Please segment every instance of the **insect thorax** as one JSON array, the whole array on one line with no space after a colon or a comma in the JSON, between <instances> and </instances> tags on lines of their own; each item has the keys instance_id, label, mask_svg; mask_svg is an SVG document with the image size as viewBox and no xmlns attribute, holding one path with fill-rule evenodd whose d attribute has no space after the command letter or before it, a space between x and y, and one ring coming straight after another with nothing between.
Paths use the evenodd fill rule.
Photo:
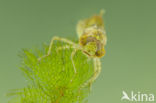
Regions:
<instances>
[{"instance_id":1,"label":"insect thorax","mask_svg":"<svg viewBox=\"0 0 156 103\"><path fill-rule=\"evenodd\" d=\"M95 25L96 26L92 26L88 28L87 27L81 36L80 35L79 43L84 49L84 51L83 52L89 56L92 57L103 57L105 55L105 51L104 47L106 43L106 38L105 31L103 29L99 28Z\"/></svg>"}]
</instances>

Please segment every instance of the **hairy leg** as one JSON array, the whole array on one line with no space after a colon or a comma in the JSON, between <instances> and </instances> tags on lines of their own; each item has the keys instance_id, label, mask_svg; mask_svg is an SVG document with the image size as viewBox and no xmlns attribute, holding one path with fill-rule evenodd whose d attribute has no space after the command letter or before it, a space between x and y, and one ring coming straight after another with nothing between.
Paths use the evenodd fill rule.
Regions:
<instances>
[{"instance_id":1,"label":"hairy leg","mask_svg":"<svg viewBox=\"0 0 156 103\"><path fill-rule=\"evenodd\" d=\"M63 49L71 49L69 48L76 49L80 49L78 46L74 47L76 46L65 45L63 46L57 47L56 51L58 52L59 51Z\"/></svg>"},{"instance_id":2,"label":"hairy leg","mask_svg":"<svg viewBox=\"0 0 156 103\"><path fill-rule=\"evenodd\" d=\"M93 59L94 61L94 71L93 75L88 81L84 83L81 87L82 88L88 85L88 84L92 85L92 84L96 79L99 75L101 71L101 63L99 58L95 58Z\"/></svg>"},{"instance_id":3,"label":"hairy leg","mask_svg":"<svg viewBox=\"0 0 156 103\"><path fill-rule=\"evenodd\" d=\"M78 45L73 42L67 39L55 36L55 37L52 38L49 46L48 53L45 55L39 58L38 57L38 61L40 61L44 58L50 55L51 53L51 51L54 40L61 41L69 44L73 46L78 47L76 46Z\"/></svg>"},{"instance_id":4,"label":"hairy leg","mask_svg":"<svg viewBox=\"0 0 156 103\"><path fill-rule=\"evenodd\" d=\"M68 45L63 46L59 47L58 46L57 51L64 49L68 49L73 48L74 49L71 54L71 61L74 69L74 73L77 74L77 72L74 61L74 56L78 49L80 49L80 48L72 46L72 47ZM75 75L74 76L75 78ZM72 80L71 81L72 83Z\"/></svg>"},{"instance_id":5,"label":"hairy leg","mask_svg":"<svg viewBox=\"0 0 156 103\"><path fill-rule=\"evenodd\" d=\"M81 89L82 89L87 86L89 86L90 91L91 89L92 83L94 82L99 75L101 71L101 63L99 58L95 58L93 59L94 63L94 72L91 78L81 85L80 86L79 90L77 91L79 92L78 99L79 101L80 97Z\"/></svg>"},{"instance_id":6,"label":"hairy leg","mask_svg":"<svg viewBox=\"0 0 156 103\"><path fill-rule=\"evenodd\" d=\"M71 54L71 59L74 70L74 75L72 81L71 79L71 83L75 77L77 73L77 72L74 62L74 56L78 49L74 49L74 50Z\"/></svg>"},{"instance_id":7,"label":"hairy leg","mask_svg":"<svg viewBox=\"0 0 156 103\"><path fill-rule=\"evenodd\" d=\"M64 45L64 46L57 47L56 51L58 52L59 51L64 49L68 49L72 48L72 47L68 45Z\"/></svg>"}]
</instances>

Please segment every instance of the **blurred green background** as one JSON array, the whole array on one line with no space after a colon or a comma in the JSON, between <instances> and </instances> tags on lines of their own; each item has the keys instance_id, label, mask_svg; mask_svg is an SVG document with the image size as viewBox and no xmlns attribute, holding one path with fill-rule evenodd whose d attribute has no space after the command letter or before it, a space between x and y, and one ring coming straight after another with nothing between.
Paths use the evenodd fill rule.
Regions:
<instances>
[{"instance_id":1,"label":"blurred green background","mask_svg":"<svg viewBox=\"0 0 156 103\"><path fill-rule=\"evenodd\" d=\"M18 56L22 48L31 48L35 46L40 47L44 42L49 43L51 38L55 35L68 38L78 39L76 33L75 26L78 20L84 18L91 16L96 13L99 13L100 9L105 9L106 13L104 17L106 30L108 38L108 43L106 47L107 54L102 60L102 71L99 77L94 84L92 91L89 97L89 103L122 103L121 99L123 90L128 92L132 91L146 93L154 93L156 96L156 27L156 0L61 0L41 0L0 0L0 103L7 103L8 98L4 96L10 89L21 88L26 85L26 81L22 73L18 68L20 64L20 59ZM124 103L129 103L125 101Z\"/></svg>"}]
</instances>

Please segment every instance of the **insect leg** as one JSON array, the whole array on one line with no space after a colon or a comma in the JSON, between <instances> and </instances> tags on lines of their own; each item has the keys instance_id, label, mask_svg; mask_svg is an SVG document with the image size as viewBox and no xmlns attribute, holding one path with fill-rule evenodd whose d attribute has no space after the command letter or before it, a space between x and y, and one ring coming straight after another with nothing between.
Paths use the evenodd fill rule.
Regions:
<instances>
[{"instance_id":1,"label":"insect leg","mask_svg":"<svg viewBox=\"0 0 156 103\"><path fill-rule=\"evenodd\" d=\"M88 84L92 85L92 84L96 79L99 75L101 71L101 63L99 58L94 58L94 72L92 77L86 82L82 85L82 88L88 85Z\"/></svg>"},{"instance_id":2,"label":"insect leg","mask_svg":"<svg viewBox=\"0 0 156 103\"><path fill-rule=\"evenodd\" d=\"M61 46L56 49L57 53L59 50L65 49L69 49L72 48L73 49L77 49L78 47L67 45L63 45L65 46Z\"/></svg>"},{"instance_id":3,"label":"insect leg","mask_svg":"<svg viewBox=\"0 0 156 103\"><path fill-rule=\"evenodd\" d=\"M74 74L73 78L76 76L77 72L74 62L74 56L78 49L74 49L74 50L71 54L71 59L74 70ZM72 78L71 83L73 80Z\"/></svg>"},{"instance_id":4,"label":"insect leg","mask_svg":"<svg viewBox=\"0 0 156 103\"><path fill-rule=\"evenodd\" d=\"M68 49L72 47L68 45L63 45L65 46L61 46L56 49L57 52L64 49Z\"/></svg>"},{"instance_id":5,"label":"insect leg","mask_svg":"<svg viewBox=\"0 0 156 103\"><path fill-rule=\"evenodd\" d=\"M38 61L39 61L44 58L50 55L51 53L51 51L54 40L61 41L69 44L76 47L78 45L73 42L67 39L55 36L55 37L52 38L50 44L48 51L49 52L45 55L39 58Z\"/></svg>"},{"instance_id":6,"label":"insect leg","mask_svg":"<svg viewBox=\"0 0 156 103\"><path fill-rule=\"evenodd\" d=\"M71 81L72 82L77 73L77 70L75 66L74 60L74 56L78 49L82 50L81 49L81 48L67 45L63 46L57 48L57 53L59 50L73 48L74 49L71 54L71 60L73 67L74 71L74 75Z\"/></svg>"}]
</instances>

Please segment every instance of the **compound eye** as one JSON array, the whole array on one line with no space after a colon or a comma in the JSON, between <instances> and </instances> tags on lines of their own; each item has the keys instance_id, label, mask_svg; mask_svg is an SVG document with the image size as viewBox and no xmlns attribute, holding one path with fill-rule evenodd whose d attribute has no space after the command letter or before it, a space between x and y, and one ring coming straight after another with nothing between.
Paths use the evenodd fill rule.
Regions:
<instances>
[{"instance_id":1,"label":"compound eye","mask_svg":"<svg viewBox=\"0 0 156 103\"><path fill-rule=\"evenodd\" d=\"M96 52L96 56L100 58L104 56L106 52L104 48L101 49L97 51Z\"/></svg>"}]
</instances>

